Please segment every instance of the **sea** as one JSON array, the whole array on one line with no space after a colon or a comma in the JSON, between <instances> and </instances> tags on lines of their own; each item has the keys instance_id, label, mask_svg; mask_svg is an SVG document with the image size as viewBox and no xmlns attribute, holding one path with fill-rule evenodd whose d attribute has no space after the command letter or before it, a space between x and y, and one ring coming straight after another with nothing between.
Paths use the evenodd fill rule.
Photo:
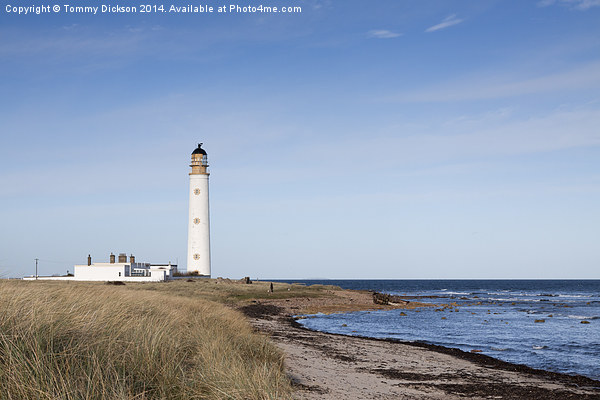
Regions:
<instances>
[{"instance_id":1,"label":"sea","mask_svg":"<svg viewBox=\"0 0 600 400\"><path fill-rule=\"evenodd\" d=\"M394 338L403 341L421 342L470 351L474 350L498 359L539 369L588 377L600 381L600 280L307 280L291 281L311 285L317 284L338 286L346 289L369 290L412 298L408 300L441 305L445 304L451 307L426 307L410 310L365 311L335 314L317 314L298 321L307 328L324 332L380 338Z\"/></svg>"}]
</instances>

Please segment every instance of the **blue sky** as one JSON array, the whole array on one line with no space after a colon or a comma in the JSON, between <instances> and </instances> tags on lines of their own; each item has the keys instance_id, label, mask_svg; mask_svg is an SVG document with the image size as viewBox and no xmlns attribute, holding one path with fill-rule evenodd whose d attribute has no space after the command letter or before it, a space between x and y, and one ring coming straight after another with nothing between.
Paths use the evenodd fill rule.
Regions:
<instances>
[{"instance_id":1,"label":"blue sky","mask_svg":"<svg viewBox=\"0 0 600 400\"><path fill-rule=\"evenodd\" d=\"M140 261L186 263L189 156L198 142L204 142L211 166L211 220L213 275L235 278L566 278L600 279L600 0L517 1L483 0L319 0L265 1L261 4L302 6L301 14L59 14L21 15L5 12L11 0L3 0L0 18L0 275L16 277L32 273L38 257L42 274L62 273L91 254L95 261L107 261L111 251L133 253ZM77 0L76 5L99 5L103 2Z\"/></svg>"}]
</instances>

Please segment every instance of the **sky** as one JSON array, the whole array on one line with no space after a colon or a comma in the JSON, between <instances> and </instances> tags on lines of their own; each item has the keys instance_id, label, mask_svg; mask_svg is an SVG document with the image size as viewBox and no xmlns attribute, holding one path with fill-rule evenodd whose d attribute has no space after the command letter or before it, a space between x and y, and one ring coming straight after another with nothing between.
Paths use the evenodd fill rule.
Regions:
<instances>
[{"instance_id":1,"label":"sky","mask_svg":"<svg viewBox=\"0 0 600 400\"><path fill-rule=\"evenodd\" d=\"M299 13L214 13L142 12L134 0L2 0L0 23L0 277L33 275L38 257L40 274L63 274L92 255L94 261L107 263L110 252L135 254L136 260L155 263L172 262L186 269L189 161L196 144L202 142L210 163L211 249L213 277L277 279L600 279L600 0L262 0L202 1L203 6L301 6ZM135 6L137 13L70 13L64 6ZM59 6L59 12L18 14L15 7ZM191 3L153 1L146 4L182 7Z\"/></svg>"}]
</instances>

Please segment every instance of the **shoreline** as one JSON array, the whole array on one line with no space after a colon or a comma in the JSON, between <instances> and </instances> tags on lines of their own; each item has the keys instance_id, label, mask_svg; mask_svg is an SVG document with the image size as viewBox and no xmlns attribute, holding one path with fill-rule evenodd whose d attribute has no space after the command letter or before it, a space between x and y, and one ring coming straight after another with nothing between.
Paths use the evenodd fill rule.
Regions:
<instances>
[{"instance_id":1,"label":"shoreline","mask_svg":"<svg viewBox=\"0 0 600 400\"><path fill-rule=\"evenodd\" d=\"M371 296L370 292L344 290L336 293L336 299L312 299L308 298L260 300L240 308L256 329L268 335L271 339L286 355L286 369L295 387L294 399L335 399L339 398L360 399L457 399L461 398L482 399L495 398L502 399L547 400L572 399L600 399L600 381L580 375L573 375L543 370L504 361L482 354L468 352L454 348L419 342L408 342L391 338L377 338L321 332L308 329L296 321L292 315L304 314L306 310L324 310L335 313L336 304L340 306L336 312L346 312L354 310L404 308L400 306L383 306L365 303Z\"/></svg>"},{"instance_id":2,"label":"shoreline","mask_svg":"<svg viewBox=\"0 0 600 400\"><path fill-rule=\"evenodd\" d=\"M316 332L328 335L357 338L365 340L379 341L399 344L421 348L455 357L488 367L498 368L503 370L524 373L546 377L564 381L574 385L594 387L600 389L600 381L583 375L564 373L534 368L523 364L513 363L483 354L469 352L456 348L416 341L404 341L400 339L392 338L380 338L358 335L348 335L315 330L308 328L297 322L295 318L289 316L289 323L296 328L312 332Z\"/></svg>"}]
</instances>

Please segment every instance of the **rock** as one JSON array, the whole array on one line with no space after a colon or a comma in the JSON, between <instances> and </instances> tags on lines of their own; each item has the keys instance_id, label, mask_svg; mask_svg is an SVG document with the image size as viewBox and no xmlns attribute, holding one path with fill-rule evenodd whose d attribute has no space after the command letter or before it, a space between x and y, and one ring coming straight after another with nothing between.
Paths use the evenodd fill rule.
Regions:
<instances>
[{"instance_id":1,"label":"rock","mask_svg":"<svg viewBox=\"0 0 600 400\"><path fill-rule=\"evenodd\" d=\"M373 295L373 300L374 304L388 305L389 303L389 297L391 297L387 294L383 294L378 292L373 292L372 297Z\"/></svg>"},{"instance_id":2,"label":"rock","mask_svg":"<svg viewBox=\"0 0 600 400\"><path fill-rule=\"evenodd\" d=\"M590 322L585 320L583 320L582 319L581 324L590 324Z\"/></svg>"},{"instance_id":3,"label":"rock","mask_svg":"<svg viewBox=\"0 0 600 400\"><path fill-rule=\"evenodd\" d=\"M374 304L387 305L405 305L409 303L407 300L402 299L398 296L387 294L376 292L372 292Z\"/></svg>"},{"instance_id":4,"label":"rock","mask_svg":"<svg viewBox=\"0 0 600 400\"><path fill-rule=\"evenodd\" d=\"M538 323L545 323L545 319L537 319L533 322Z\"/></svg>"},{"instance_id":5,"label":"rock","mask_svg":"<svg viewBox=\"0 0 600 400\"><path fill-rule=\"evenodd\" d=\"M478 349L474 349L469 351L472 353L480 353L483 351Z\"/></svg>"}]
</instances>

